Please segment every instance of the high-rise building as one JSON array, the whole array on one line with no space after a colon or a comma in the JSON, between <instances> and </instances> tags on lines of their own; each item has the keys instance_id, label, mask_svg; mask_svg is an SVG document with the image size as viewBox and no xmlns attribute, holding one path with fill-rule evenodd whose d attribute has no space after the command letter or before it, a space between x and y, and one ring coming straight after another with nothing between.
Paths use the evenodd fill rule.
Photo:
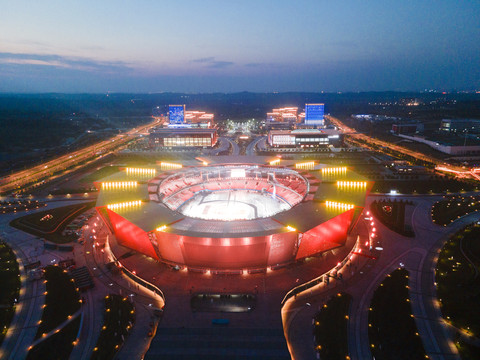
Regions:
<instances>
[{"instance_id":1,"label":"high-rise building","mask_svg":"<svg viewBox=\"0 0 480 360\"><path fill-rule=\"evenodd\" d=\"M318 103L314 104L305 104L305 125L311 125L323 127L324 125L324 104L322 103Z\"/></svg>"},{"instance_id":2,"label":"high-rise building","mask_svg":"<svg viewBox=\"0 0 480 360\"><path fill-rule=\"evenodd\" d=\"M184 124L185 122L185 105L169 105L169 123L172 124Z\"/></svg>"}]
</instances>

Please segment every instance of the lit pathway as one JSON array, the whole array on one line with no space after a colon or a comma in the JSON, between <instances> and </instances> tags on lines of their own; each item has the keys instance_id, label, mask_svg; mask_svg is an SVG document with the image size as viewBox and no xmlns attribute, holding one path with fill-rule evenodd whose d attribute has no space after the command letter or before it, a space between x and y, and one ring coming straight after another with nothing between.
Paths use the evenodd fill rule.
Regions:
<instances>
[{"instance_id":1,"label":"lit pathway","mask_svg":"<svg viewBox=\"0 0 480 360\"><path fill-rule=\"evenodd\" d=\"M15 218L29 214L54 208L78 203L78 201L58 201L52 200L45 209L45 207L35 210L31 210L27 212L21 212L10 214L5 214L0 217L0 232L1 236L12 248L16 253L20 264L21 284L20 297L13 318L1 347L0 352L0 358L4 359L22 359L26 358L28 351L28 347L33 343L38 327L38 323L41 318L45 301L45 285L43 280L28 280L25 272L23 266L31 262L40 261L42 266L48 265L63 259L69 253L62 253L51 251L44 251L43 246L43 242L34 236L9 226L9 222Z\"/></svg>"},{"instance_id":2,"label":"lit pathway","mask_svg":"<svg viewBox=\"0 0 480 360\"><path fill-rule=\"evenodd\" d=\"M402 265L410 272L409 281L412 309L425 350L431 359L458 359L458 353L452 342L452 334L448 332L439 310L435 303L433 284L434 257L432 253L436 252L453 230L452 226L447 228L436 226L431 222L430 213L431 206L437 198L427 199L418 197L414 199L415 207L412 216L412 224L416 237L412 238L404 237L388 229L377 221L377 227L383 240L384 251L369 277L364 278L347 291L352 294L354 298L350 310L350 319L348 331L349 339L349 347L351 359L372 359L368 337L368 315L371 299L375 290L383 280L386 275ZM455 229L463 227L461 223L455 223Z\"/></svg>"},{"instance_id":3,"label":"lit pathway","mask_svg":"<svg viewBox=\"0 0 480 360\"><path fill-rule=\"evenodd\" d=\"M410 274L409 278L410 294L413 314L425 349L431 359L459 359L458 352L452 341L454 330L443 321L438 303L434 283L434 271L439 251L450 235L476 220L480 217L480 213L469 214L446 227L438 226L432 223L430 215L431 205L442 198L441 196L407 196L397 198L411 200L415 203L411 223L416 236L412 239L402 236L390 230L377 221L375 223L384 249L378 259L359 263L351 277L347 274L343 283L331 283L329 288L323 285L304 292L286 304L282 310L285 332L289 349L295 359L315 359L312 319L315 314L330 297L340 291L345 291L353 296L349 312L348 337L350 359L372 359L368 335L368 316L371 299L375 290L383 280L386 275L402 265ZM380 197L372 196L367 200L370 202Z\"/></svg>"},{"instance_id":4,"label":"lit pathway","mask_svg":"<svg viewBox=\"0 0 480 360\"><path fill-rule=\"evenodd\" d=\"M362 277L365 272L369 272L376 260L367 257L355 255L351 261L338 272L344 276L342 281L331 278L329 285L322 283L307 290L288 300L282 308L282 317L285 336L290 353L293 359L297 360L306 359L316 359L316 354L313 333L313 328L312 321L314 316L321 308L323 304L327 302L329 298L355 284ZM367 238L363 229L359 244L363 244ZM365 247L360 245L364 253L367 251Z\"/></svg>"},{"instance_id":5,"label":"lit pathway","mask_svg":"<svg viewBox=\"0 0 480 360\"><path fill-rule=\"evenodd\" d=\"M95 287L81 294L86 298L86 303L83 307L84 319L78 343L74 348L69 359L77 359L84 360L89 359L96 344L103 323L104 301L105 296L109 294L118 294L131 297L135 304L136 318L134 326L116 356L117 358L134 359L141 359L148 348L152 337L148 337L148 333L151 329L151 322L155 327L158 320L153 317L153 309L163 307L163 301L157 296L153 296L152 292L138 285L124 275L111 273L104 264L109 261L101 248L106 239L106 230L100 228L101 223L95 215L84 229L85 245L75 244L74 254L77 267L87 266L93 278ZM101 245L93 247L95 241ZM89 238L94 236L98 239ZM93 233L93 229L97 230Z\"/></svg>"},{"instance_id":6,"label":"lit pathway","mask_svg":"<svg viewBox=\"0 0 480 360\"><path fill-rule=\"evenodd\" d=\"M34 341L31 345L31 347L33 347L59 332L60 332L61 329L74 320L79 316L81 316L82 310L83 309L78 309L74 314L70 316L58 326L47 333L45 333L39 338Z\"/></svg>"},{"instance_id":7,"label":"lit pathway","mask_svg":"<svg viewBox=\"0 0 480 360\"><path fill-rule=\"evenodd\" d=\"M22 248L16 241L12 241L10 236L4 236L3 238L13 249L18 259L21 277L21 286L19 300L16 306L15 313L1 347L0 352L0 358L11 359L22 359L26 358L28 352L28 348L33 341L37 331L38 323L41 317L45 300L45 284L42 280L31 281L27 280L27 275L24 269L24 264L28 258Z\"/></svg>"}]
</instances>

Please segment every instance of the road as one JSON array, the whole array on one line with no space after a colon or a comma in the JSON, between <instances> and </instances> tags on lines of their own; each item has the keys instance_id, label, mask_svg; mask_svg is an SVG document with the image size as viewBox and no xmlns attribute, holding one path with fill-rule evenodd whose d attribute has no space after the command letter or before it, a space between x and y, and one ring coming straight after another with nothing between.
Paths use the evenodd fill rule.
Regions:
<instances>
[{"instance_id":1,"label":"road","mask_svg":"<svg viewBox=\"0 0 480 360\"><path fill-rule=\"evenodd\" d=\"M98 218L93 216L83 228L84 244L74 243L74 252L63 252L56 250L45 250L42 240L34 236L9 226L9 222L13 219L25 215L26 211L17 213L5 214L0 218L0 233L2 238L13 248L21 265L33 262L38 260L44 266L69 258L75 258L77 268L86 265L92 275L95 284L94 288L82 293L87 302L81 309L83 320L77 346L73 348L70 359L86 360L90 358L100 332L103 321L104 303L104 297L110 293L125 295L130 294L130 298L135 302L136 316L136 321L125 343L120 350L117 357L127 359L141 359L146 351L152 338L147 336L152 327L150 323L157 323L158 319L152 316L154 309L163 307L163 300L147 289L140 286L124 275L110 272L104 264L104 255L102 246L94 248L93 241L101 243L106 239L105 231L95 231ZM28 280L24 267L20 265L21 279L21 285L20 296L14 316L0 349L0 359L25 359L30 346L34 343L45 300L45 284L43 280ZM85 201L79 198L75 200L49 200L47 209L74 204ZM46 210L42 208L37 210L30 210L28 214ZM95 241L92 236L98 237Z\"/></svg>"},{"instance_id":2,"label":"road","mask_svg":"<svg viewBox=\"0 0 480 360\"><path fill-rule=\"evenodd\" d=\"M382 242L383 250L379 258L358 268L352 275L351 279L345 276L346 282L332 288L319 287L299 294L296 299L286 303L283 310L286 337L292 357L297 360L316 358L312 336L311 322L314 315L332 295L340 291L345 291L353 296L349 312L348 335L349 355L351 359L372 359L368 334L368 316L370 304L374 291L388 274L403 264L410 274L409 279L410 296L414 318L425 350L430 359L459 359L457 350L454 345L452 332L442 317L434 283L434 273L438 252L450 235L473 221L478 220L480 213L469 214L446 227L441 227L431 223L430 210L433 203L442 198L438 196L406 196L396 198L414 200L414 209L409 214L415 238L408 238L395 233L376 221L375 226ZM370 196L369 202L379 198L378 196Z\"/></svg>"},{"instance_id":3,"label":"road","mask_svg":"<svg viewBox=\"0 0 480 360\"><path fill-rule=\"evenodd\" d=\"M209 149L204 150L204 154L207 155L218 155L223 152L227 152L228 151L230 147L230 143L227 138L223 137L219 137L218 140L219 144L217 148Z\"/></svg>"},{"instance_id":4,"label":"road","mask_svg":"<svg viewBox=\"0 0 480 360\"><path fill-rule=\"evenodd\" d=\"M85 166L101 157L126 146L131 140L150 128L159 124L159 120L156 120L151 123L132 129L126 133L118 135L114 137L58 157L28 169L15 172L15 173L0 178L0 193L6 193L18 190L25 186L42 180L48 178L49 181L76 170L81 167Z\"/></svg>"},{"instance_id":5,"label":"road","mask_svg":"<svg viewBox=\"0 0 480 360\"><path fill-rule=\"evenodd\" d=\"M265 141L267 137L263 136L262 137L258 137L248 144L247 148L246 149L246 155L255 155L256 147L261 141Z\"/></svg>"},{"instance_id":6,"label":"road","mask_svg":"<svg viewBox=\"0 0 480 360\"><path fill-rule=\"evenodd\" d=\"M240 149L237 143L229 138L225 137L222 137L222 139L224 139L229 142L232 147L232 151L231 155L235 156L240 155Z\"/></svg>"},{"instance_id":7,"label":"road","mask_svg":"<svg viewBox=\"0 0 480 360\"><path fill-rule=\"evenodd\" d=\"M347 126L337 118L330 116L324 116L328 121L334 125L342 129L342 131L352 138L354 141L359 140L367 142L368 144L364 144L358 141L358 145L372 149L372 148L367 145L372 144L381 147L387 148L398 152L404 154L408 155L417 159L423 161L437 165L442 166L446 166L443 160L431 157L419 152L411 150L405 147L388 142L377 139L358 132L354 129ZM449 165L445 167L449 169L453 172L465 172L465 169L458 166Z\"/></svg>"},{"instance_id":8,"label":"road","mask_svg":"<svg viewBox=\"0 0 480 360\"><path fill-rule=\"evenodd\" d=\"M22 359L26 358L29 346L33 343L43 311L43 306L45 303L45 284L43 280L29 280L26 272L23 266L31 262L40 261L43 267L64 259L69 256L69 253L55 251L45 250L43 246L43 241L37 237L16 229L9 226L10 221L26 214L26 212L19 212L17 213L3 214L0 218L0 231L3 240L11 246L15 253L20 264L21 282L20 297L11 323L0 349L0 359ZM51 201L48 205L48 209L75 204L80 201ZM29 214L46 210L44 208L33 210L28 210Z\"/></svg>"}]
</instances>

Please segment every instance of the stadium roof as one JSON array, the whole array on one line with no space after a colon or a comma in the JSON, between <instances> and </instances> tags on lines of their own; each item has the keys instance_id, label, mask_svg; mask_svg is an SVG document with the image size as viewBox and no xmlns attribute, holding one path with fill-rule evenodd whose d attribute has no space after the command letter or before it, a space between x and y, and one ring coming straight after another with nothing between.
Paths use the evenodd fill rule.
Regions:
<instances>
[{"instance_id":1,"label":"stadium roof","mask_svg":"<svg viewBox=\"0 0 480 360\"><path fill-rule=\"evenodd\" d=\"M287 231L285 226L292 226L300 232L304 232L342 213L337 210L327 208L324 202L329 201L364 207L368 187L339 188L336 184L337 178L328 178L321 182L321 171L297 171L308 178L311 184L310 191L304 201L288 210L277 214L269 218L259 218L252 220L222 221L196 219L187 217L180 213L168 208L162 203L149 200L147 180L154 176L138 175L127 175L124 170L102 179L103 182L139 181L137 186L100 191L96 206L98 207L127 202L141 200L143 204L136 206L126 207L114 210L119 215L147 232L152 231L161 225L168 225L166 232L174 232L181 235L218 237L233 236L259 236ZM365 181L362 177L352 171L348 171L343 176L337 177L343 181ZM220 157L224 162L235 163L238 158L245 161L246 157L233 157ZM257 157L248 157L246 158L255 158L260 164L264 159ZM246 164L242 160L239 165ZM216 160L215 157L208 160Z\"/></svg>"}]
</instances>

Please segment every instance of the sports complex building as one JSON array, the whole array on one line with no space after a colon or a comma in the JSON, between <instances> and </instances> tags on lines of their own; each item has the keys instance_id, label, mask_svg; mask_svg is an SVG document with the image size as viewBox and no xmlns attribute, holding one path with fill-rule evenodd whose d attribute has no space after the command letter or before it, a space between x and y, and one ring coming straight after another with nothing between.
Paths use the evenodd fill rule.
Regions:
<instances>
[{"instance_id":1,"label":"sports complex building","mask_svg":"<svg viewBox=\"0 0 480 360\"><path fill-rule=\"evenodd\" d=\"M348 236L361 216L370 184L357 174L347 168L308 162L301 163L272 161L256 156L257 162L235 161L230 157L216 157L200 163L173 164L161 163L155 168L127 168L96 183L100 190L96 208L111 235L111 249L127 248L162 263L194 271L209 271L213 273L252 273L284 267L333 249L344 247Z\"/></svg>"},{"instance_id":2,"label":"sports complex building","mask_svg":"<svg viewBox=\"0 0 480 360\"><path fill-rule=\"evenodd\" d=\"M343 147L344 136L340 131L333 129L297 129L295 130L273 130L269 131L267 139L269 147L279 148L277 147L293 148L319 148L332 146L337 147Z\"/></svg>"}]
</instances>

